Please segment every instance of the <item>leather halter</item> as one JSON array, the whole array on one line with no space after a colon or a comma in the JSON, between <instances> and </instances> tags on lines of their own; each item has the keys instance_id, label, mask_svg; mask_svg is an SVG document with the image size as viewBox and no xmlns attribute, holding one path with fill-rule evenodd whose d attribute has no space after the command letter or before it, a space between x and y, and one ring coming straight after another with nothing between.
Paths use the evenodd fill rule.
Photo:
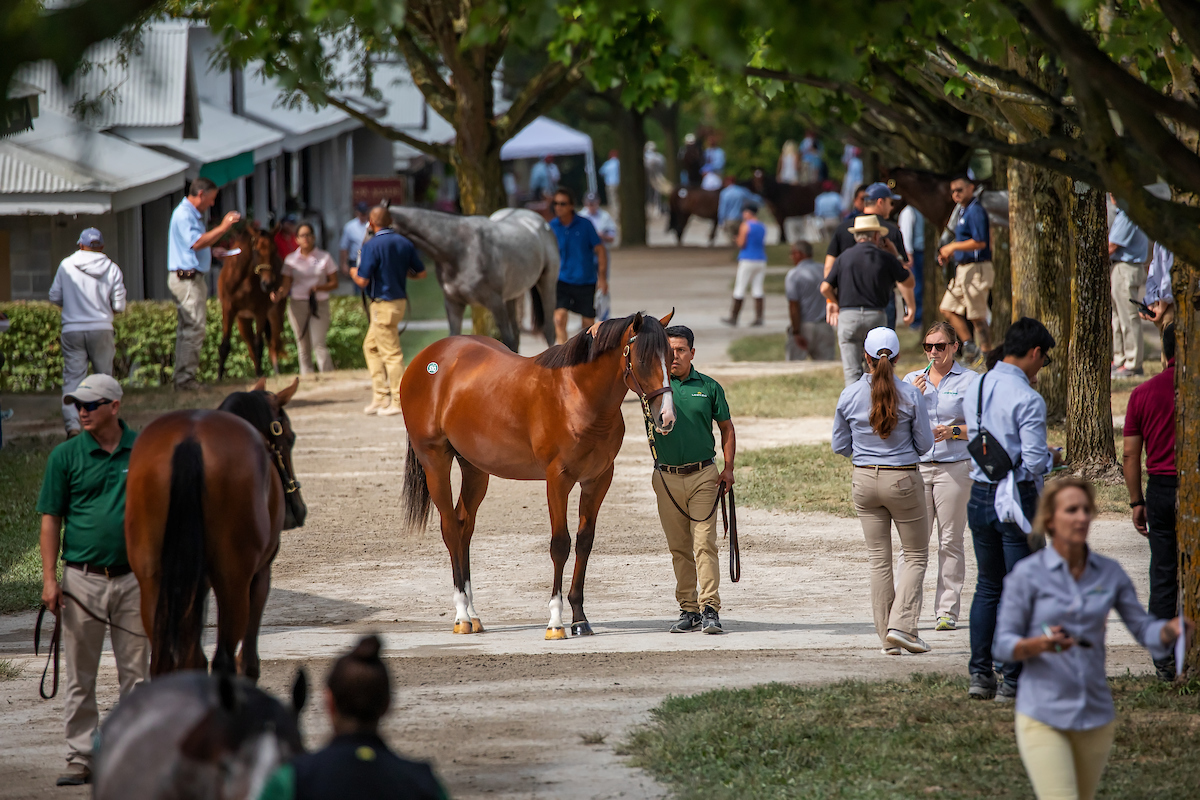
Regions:
<instances>
[{"instance_id":1,"label":"leather halter","mask_svg":"<svg viewBox=\"0 0 1200 800\"><path fill-rule=\"evenodd\" d=\"M624 348L625 367L623 377L626 386L636 394L644 405L648 405L649 402L658 396L672 392L669 382L669 376L664 376L667 380L667 385L649 392L645 391L632 368L632 358L631 347L637 338L637 334L633 334Z\"/></svg>"},{"instance_id":2,"label":"leather halter","mask_svg":"<svg viewBox=\"0 0 1200 800\"><path fill-rule=\"evenodd\" d=\"M276 420L271 422L270 427L271 436L267 437L267 444L274 458L286 494L291 494L301 489L301 484L288 470L280 447L277 440L283 433L282 423Z\"/></svg>"}]
</instances>

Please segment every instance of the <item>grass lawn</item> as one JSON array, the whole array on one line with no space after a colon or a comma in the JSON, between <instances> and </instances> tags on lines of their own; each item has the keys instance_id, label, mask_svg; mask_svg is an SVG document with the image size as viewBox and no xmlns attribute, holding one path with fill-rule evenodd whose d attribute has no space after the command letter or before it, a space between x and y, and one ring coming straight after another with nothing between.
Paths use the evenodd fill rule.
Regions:
<instances>
[{"instance_id":1,"label":"grass lawn","mask_svg":"<svg viewBox=\"0 0 1200 800\"><path fill-rule=\"evenodd\" d=\"M737 456L736 479L736 495L738 504L788 512L823 512L851 519L857 515L850 494L851 465L849 460L833 452L828 444L814 445L795 445L783 447L740 451Z\"/></svg>"},{"instance_id":2,"label":"grass lawn","mask_svg":"<svg viewBox=\"0 0 1200 800\"><path fill-rule=\"evenodd\" d=\"M1033 794L1015 745L1012 707L966 700L967 677L915 673L908 681L878 682L849 681L814 687L773 684L742 690L718 690L690 697L671 697L653 711L653 721L635 732L618 751L674 789L674 797L711 799L804 798L872 799L931 796L953 798L1031 798ZM1145 678L1110 678L1118 715L1116 741L1099 793L1106 798L1171 800L1195 797L1200 780L1200 762L1193 754L1200 728L1200 683L1194 681L1182 690Z\"/></svg>"},{"instance_id":3,"label":"grass lawn","mask_svg":"<svg viewBox=\"0 0 1200 800\"><path fill-rule=\"evenodd\" d=\"M827 369L817 370L789 375L779 375L728 381L724 386L728 403L733 415L775 418L790 418L812 416L833 416L838 398L844 387L843 375L840 366L831 366Z\"/></svg>"},{"instance_id":4,"label":"grass lawn","mask_svg":"<svg viewBox=\"0 0 1200 800\"><path fill-rule=\"evenodd\" d=\"M40 602L42 583L41 563L38 548L40 517L36 512L36 502L47 457L56 442L46 442L35 439L6 442L0 454L0 515L0 613L37 608Z\"/></svg>"}]
</instances>

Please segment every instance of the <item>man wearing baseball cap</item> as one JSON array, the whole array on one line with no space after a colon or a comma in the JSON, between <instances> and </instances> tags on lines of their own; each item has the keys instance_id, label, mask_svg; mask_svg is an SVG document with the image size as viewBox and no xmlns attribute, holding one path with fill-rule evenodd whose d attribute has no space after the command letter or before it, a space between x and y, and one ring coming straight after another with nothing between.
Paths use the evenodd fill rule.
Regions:
<instances>
[{"instance_id":1,"label":"man wearing baseball cap","mask_svg":"<svg viewBox=\"0 0 1200 800\"><path fill-rule=\"evenodd\" d=\"M128 564L124 532L126 477L136 433L119 418L122 389L113 377L94 373L83 379L63 400L77 410L84 433L57 446L49 456L36 510L41 514L40 552L43 570L42 602L59 618L65 664L64 705L68 769L57 780L58 786L90 783L94 741L99 720L95 684L108 621L122 698L148 676L149 646L141 622L139 585ZM56 570L60 553L63 563L61 584Z\"/></svg>"},{"instance_id":2,"label":"man wearing baseball cap","mask_svg":"<svg viewBox=\"0 0 1200 800\"><path fill-rule=\"evenodd\" d=\"M886 183L876 182L866 187L863 215L876 215L878 223L886 229L886 235L882 237L879 246L894 256L907 268L911 269L901 231L897 225L888 219L893 211L893 201L900 199ZM828 275L835 259L857 243L852 228L860 215L852 214L835 229L826 253L824 274ZM895 329L896 312L894 295L889 295L888 302L884 304L886 326ZM836 312L830 306L827 310L827 320L832 326L837 326Z\"/></svg>"},{"instance_id":3,"label":"man wearing baseball cap","mask_svg":"<svg viewBox=\"0 0 1200 800\"><path fill-rule=\"evenodd\" d=\"M127 302L122 270L103 251L105 242L99 229L89 227L82 231L78 240L78 250L61 262L49 292L49 301L62 308L61 346L63 357L63 383L64 395L71 393L87 373L89 361L94 372L112 375L115 348L113 325L114 313L124 311ZM80 418L73 405L64 403L62 412L67 435L72 438L81 432Z\"/></svg>"}]
</instances>

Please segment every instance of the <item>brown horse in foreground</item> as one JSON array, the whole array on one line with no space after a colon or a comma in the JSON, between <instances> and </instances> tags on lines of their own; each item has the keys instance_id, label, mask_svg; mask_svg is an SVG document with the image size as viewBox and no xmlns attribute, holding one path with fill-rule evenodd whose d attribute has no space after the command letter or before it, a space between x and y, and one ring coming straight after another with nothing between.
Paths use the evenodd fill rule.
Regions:
<instances>
[{"instance_id":1,"label":"brown horse in foreground","mask_svg":"<svg viewBox=\"0 0 1200 800\"><path fill-rule=\"evenodd\" d=\"M265 379L260 379L250 391L231 394L217 410L183 410L159 416L138 436L129 461L126 504L126 543L130 564L139 582L144 630L150 632L152 676L183 669L206 669L208 665L201 640L205 600L210 585L214 591L218 612L218 635L213 670L231 673L240 666L240 673L255 681L259 675L257 636L270 586L271 564L278 550L281 529L302 525L306 512L290 458L295 437L284 407L297 391L298 379L277 395L264 390ZM235 657L239 640L242 645L239 664Z\"/></svg>"},{"instance_id":2,"label":"brown horse in foreground","mask_svg":"<svg viewBox=\"0 0 1200 800\"><path fill-rule=\"evenodd\" d=\"M401 381L401 404L409 438L403 494L409 530L425 528L432 502L440 513L442 534L451 558L455 611L454 633L480 632L483 628L473 607L469 553L478 508L484 499L490 475L517 480L546 480L551 526L550 553L554 569L546 639L566 639L562 621L562 581L571 542L567 526L567 498L577 482L581 485L575 567L568 599L573 611L572 636L592 634L583 609L584 581L599 509L613 478L614 461L625 435L621 403L630 388L649 402L659 430L670 431L675 417L667 367L670 351L664 328L671 315L660 320L640 314L601 323L595 339L586 331L534 358L520 357L492 338L454 336L427 347L412 360ZM452 495L451 466L457 458L462 474L462 487L457 506Z\"/></svg>"},{"instance_id":3,"label":"brown horse in foreground","mask_svg":"<svg viewBox=\"0 0 1200 800\"><path fill-rule=\"evenodd\" d=\"M262 357L266 342L274 373L279 374L278 363L283 352L282 337L285 297L273 303L269 294L281 284L283 263L270 236L249 225L230 234L231 249L241 249L236 255L225 256L218 280L218 295L222 310L222 335L218 356L218 380L223 379L226 361L231 348L231 332L235 320L252 359L256 376L263 376Z\"/></svg>"}]
</instances>

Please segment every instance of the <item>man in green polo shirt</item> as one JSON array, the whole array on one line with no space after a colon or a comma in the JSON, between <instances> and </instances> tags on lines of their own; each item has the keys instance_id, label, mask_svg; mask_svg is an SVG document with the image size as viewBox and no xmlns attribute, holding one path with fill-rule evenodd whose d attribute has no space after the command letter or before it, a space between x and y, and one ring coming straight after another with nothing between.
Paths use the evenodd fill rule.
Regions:
<instances>
[{"instance_id":1,"label":"man in green polo shirt","mask_svg":"<svg viewBox=\"0 0 1200 800\"><path fill-rule=\"evenodd\" d=\"M58 786L90 783L93 742L99 721L95 685L107 624L92 617L84 607L98 618L112 620L111 638L122 697L148 677L149 645L142 628L139 586L130 569L126 553L124 527L128 459L137 434L118 418L122 389L115 379L102 373L86 377L63 402L76 405L84 432L55 447L49 458L36 510L42 514L40 547L43 570L43 604L59 617L65 661L65 711L68 770L57 779ZM64 567L61 585L56 573L60 551Z\"/></svg>"},{"instance_id":2,"label":"man in green polo shirt","mask_svg":"<svg viewBox=\"0 0 1200 800\"><path fill-rule=\"evenodd\" d=\"M676 597L682 610L678 622L670 629L674 634L700 630L711 635L723 632L720 620L719 576L715 507L719 483L731 488L734 482L735 434L723 389L715 380L691 368L695 353L693 332L683 325L666 328L673 355L670 371L676 422L669 435L654 433L659 465L652 481L657 498L660 519L673 560L677 584ZM723 470L719 471L714 463L715 445L712 427L715 420L722 436Z\"/></svg>"}]
</instances>

